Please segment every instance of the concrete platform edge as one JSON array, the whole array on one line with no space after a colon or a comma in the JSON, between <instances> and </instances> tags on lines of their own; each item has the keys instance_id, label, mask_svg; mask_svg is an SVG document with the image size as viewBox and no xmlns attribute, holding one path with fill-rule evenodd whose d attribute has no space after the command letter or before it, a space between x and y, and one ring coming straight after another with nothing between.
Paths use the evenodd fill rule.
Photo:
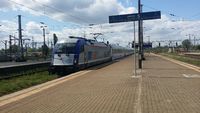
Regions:
<instances>
[{"instance_id":1,"label":"concrete platform edge","mask_svg":"<svg viewBox=\"0 0 200 113\"><path fill-rule=\"evenodd\" d=\"M183 62L170 58L160 55L152 53L151 54L153 55L161 58L172 62L185 67L196 71L199 72L200 72L200 67L196 66Z\"/></svg>"}]
</instances>

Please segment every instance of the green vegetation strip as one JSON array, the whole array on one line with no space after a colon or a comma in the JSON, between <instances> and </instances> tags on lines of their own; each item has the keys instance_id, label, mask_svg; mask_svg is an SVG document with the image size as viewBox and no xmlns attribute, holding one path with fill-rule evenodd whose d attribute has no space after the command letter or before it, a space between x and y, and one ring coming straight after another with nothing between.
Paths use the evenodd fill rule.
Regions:
<instances>
[{"instance_id":1,"label":"green vegetation strip","mask_svg":"<svg viewBox=\"0 0 200 113\"><path fill-rule=\"evenodd\" d=\"M198 66L200 67L200 60L192 58L181 56L177 54L173 53L161 53L161 55L171 58L177 60L188 63L193 65Z\"/></svg>"},{"instance_id":2,"label":"green vegetation strip","mask_svg":"<svg viewBox=\"0 0 200 113\"><path fill-rule=\"evenodd\" d=\"M11 93L17 91L33 86L39 84L52 80L58 78L58 76L56 75L49 75L48 71L43 71L45 72L41 72L29 75L25 75L21 76L8 79L0 80L0 96L4 96L3 95Z\"/></svg>"}]
</instances>

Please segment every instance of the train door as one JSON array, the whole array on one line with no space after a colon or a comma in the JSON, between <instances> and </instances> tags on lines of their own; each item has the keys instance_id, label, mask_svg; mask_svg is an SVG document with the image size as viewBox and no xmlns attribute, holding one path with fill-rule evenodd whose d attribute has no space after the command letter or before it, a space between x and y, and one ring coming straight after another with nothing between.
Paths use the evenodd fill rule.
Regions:
<instances>
[{"instance_id":1,"label":"train door","mask_svg":"<svg viewBox=\"0 0 200 113\"><path fill-rule=\"evenodd\" d=\"M88 53L87 55L88 51L88 46L86 45L84 45L84 63L85 67L87 67L88 61Z\"/></svg>"},{"instance_id":2,"label":"train door","mask_svg":"<svg viewBox=\"0 0 200 113\"><path fill-rule=\"evenodd\" d=\"M79 58L80 48L80 40L78 40L76 44L75 48L74 61L73 62L75 67L77 67L79 62Z\"/></svg>"},{"instance_id":3,"label":"train door","mask_svg":"<svg viewBox=\"0 0 200 113\"><path fill-rule=\"evenodd\" d=\"M78 40L75 48L74 62L74 66L79 66L83 64L84 64L84 41L82 40Z\"/></svg>"}]
</instances>

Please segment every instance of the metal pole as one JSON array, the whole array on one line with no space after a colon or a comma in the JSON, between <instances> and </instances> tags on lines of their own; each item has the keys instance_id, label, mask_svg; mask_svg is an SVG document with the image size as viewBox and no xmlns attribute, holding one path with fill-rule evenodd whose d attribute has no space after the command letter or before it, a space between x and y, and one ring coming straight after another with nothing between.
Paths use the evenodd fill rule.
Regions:
<instances>
[{"instance_id":1,"label":"metal pole","mask_svg":"<svg viewBox=\"0 0 200 113\"><path fill-rule=\"evenodd\" d=\"M47 37L48 41L48 49L49 47L49 36Z\"/></svg>"},{"instance_id":2,"label":"metal pole","mask_svg":"<svg viewBox=\"0 0 200 113\"><path fill-rule=\"evenodd\" d=\"M52 40L51 42L51 51L53 47L53 45Z\"/></svg>"},{"instance_id":3,"label":"metal pole","mask_svg":"<svg viewBox=\"0 0 200 113\"><path fill-rule=\"evenodd\" d=\"M34 47L34 37L32 37L32 50Z\"/></svg>"},{"instance_id":4,"label":"metal pole","mask_svg":"<svg viewBox=\"0 0 200 113\"><path fill-rule=\"evenodd\" d=\"M7 40L5 40L5 55L7 55Z\"/></svg>"},{"instance_id":5,"label":"metal pole","mask_svg":"<svg viewBox=\"0 0 200 113\"><path fill-rule=\"evenodd\" d=\"M143 20L141 20L141 55L143 61L144 59L144 54L143 41ZM142 13L142 9L143 5L141 3L140 7L141 5L141 9L139 10L141 10L140 15ZM140 19L141 19L141 18L140 17Z\"/></svg>"},{"instance_id":6,"label":"metal pole","mask_svg":"<svg viewBox=\"0 0 200 113\"><path fill-rule=\"evenodd\" d=\"M134 71L134 75L137 76L137 72L136 71L137 68L136 63L136 38L135 34L136 36L135 31L135 20L134 23L134 62L135 66Z\"/></svg>"},{"instance_id":7,"label":"metal pole","mask_svg":"<svg viewBox=\"0 0 200 113\"><path fill-rule=\"evenodd\" d=\"M45 53L45 46L46 48L45 43L45 30L44 26L42 26L43 34L43 56L45 57L46 56Z\"/></svg>"},{"instance_id":8,"label":"metal pole","mask_svg":"<svg viewBox=\"0 0 200 113\"><path fill-rule=\"evenodd\" d=\"M18 32L19 30L18 34L19 32L19 43L21 51L21 58L24 59L23 48L22 35L21 22L21 15L18 15L18 21L19 27Z\"/></svg>"},{"instance_id":9,"label":"metal pole","mask_svg":"<svg viewBox=\"0 0 200 113\"><path fill-rule=\"evenodd\" d=\"M45 28L43 26L43 36L44 40L43 44L45 47Z\"/></svg>"},{"instance_id":10,"label":"metal pole","mask_svg":"<svg viewBox=\"0 0 200 113\"><path fill-rule=\"evenodd\" d=\"M12 55L11 56L12 49L12 38L11 40L12 36L10 34L9 36L9 52L11 57Z\"/></svg>"},{"instance_id":11,"label":"metal pole","mask_svg":"<svg viewBox=\"0 0 200 113\"><path fill-rule=\"evenodd\" d=\"M28 55L28 43L25 44L26 52L26 58Z\"/></svg>"},{"instance_id":12,"label":"metal pole","mask_svg":"<svg viewBox=\"0 0 200 113\"><path fill-rule=\"evenodd\" d=\"M138 0L138 37L139 51L139 60L138 64L139 62L138 66L139 64L139 69L142 69L142 45L140 44L142 44L141 40L142 42L141 37L141 26L142 28L141 21L141 2L142 1Z\"/></svg>"}]
</instances>

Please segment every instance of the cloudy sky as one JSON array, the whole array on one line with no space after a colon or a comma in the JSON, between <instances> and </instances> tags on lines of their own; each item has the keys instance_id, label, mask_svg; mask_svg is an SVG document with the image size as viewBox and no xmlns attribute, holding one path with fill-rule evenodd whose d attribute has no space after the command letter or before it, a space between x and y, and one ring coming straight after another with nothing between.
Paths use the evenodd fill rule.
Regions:
<instances>
[{"instance_id":1,"label":"cloudy sky","mask_svg":"<svg viewBox=\"0 0 200 113\"><path fill-rule=\"evenodd\" d=\"M54 33L58 34L59 40L66 38L70 35L77 36L86 36L87 38L91 38L94 36L90 33L100 33L104 34L97 39L100 41L109 41L112 43L118 43L125 46L129 42L133 40L133 22L112 24L108 24L108 16L113 15L124 14L137 13L137 0L0 0L0 40L8 40L8 36L9 34L17 36L17 31L18 27L17 23L18 21L17 15L22 15L23 38L32 38L36 41L42 42L43 40L42 36L41 21L47 26L46 30L46 34L50 41L52 40L52 34ZM144 12L161 10L162 15L162 19L158 20L152 20L144 21L144 41L152 40L150 41L174 40L183 40L190 37L192 40L194 37L199 40L200 36L200 6L199 8L200 0L184 0L180 1L168 0L141 0L143 5L143 10ZM136 33L137 31L137 23L136 21ZM167 42L163 42L163 44L167 44Z\"/></svg>"}]
</instances>

